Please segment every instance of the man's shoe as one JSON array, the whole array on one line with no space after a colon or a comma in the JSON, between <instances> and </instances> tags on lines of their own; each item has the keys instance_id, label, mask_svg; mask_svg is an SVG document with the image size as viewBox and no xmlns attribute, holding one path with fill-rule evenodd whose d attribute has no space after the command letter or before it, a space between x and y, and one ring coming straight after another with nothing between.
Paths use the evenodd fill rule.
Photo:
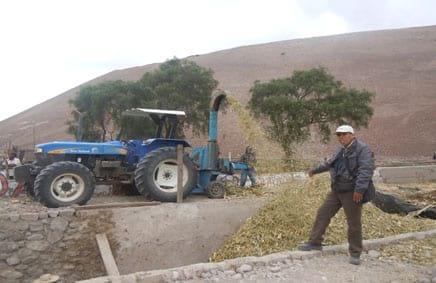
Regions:
<instances>
[{"instance_id":1,"label":"man's shoe","mask_svg":"<svg viewBox=\"0 0 436 283\"><path fill-rule=\"evenodd\" d=\"M309 243L306 243L302 244L297 247L299 249L297 250L303 251L320 250L322 250L322 246L320 245L316 245Z\"/></svg>"},{"instance_id":2,"label":"man's shoe","mask_svg":"<svg viewBox=\"0 0 436 283\"><path fill-rule=\"evenodd\" d=\"M361 261L360 262L360 257L351 256L349 260L349 263L355 265L360 265Z\"/></svg>"}]
</instances>

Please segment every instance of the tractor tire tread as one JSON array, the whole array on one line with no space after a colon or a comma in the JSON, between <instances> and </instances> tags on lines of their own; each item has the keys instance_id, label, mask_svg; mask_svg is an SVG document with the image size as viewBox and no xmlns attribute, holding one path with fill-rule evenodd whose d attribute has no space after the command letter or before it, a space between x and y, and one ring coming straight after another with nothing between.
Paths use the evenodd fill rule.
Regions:
<instances>
[{"instance_id":1,"label":"tractor tire tread","mask_svg":"<svg viewBox=\"0 0 436 283\"><path fill-rule=\"evenodd\" d=\"M176 152L175 147L164 147L154 150L149 153L139 162L135 171L135 184L138 190L141 194L145 196L150 195L153 199L164 202L173 202L177 200L177 195L173 193L167 193L163 192L159 189L153 188L154 184L151 180L153 178L153 174L155 167L162 160L164 160L163 156L169 153L175 157ZM183 197L185 197L189 194L191 189L195 186L197 179L197 174L194 164L187 154L185 154L183 159L186 166L188 170L189 177L186 185L183 192Z\"/></svg>"},{"instance_id":2,"label":"tractor tire tread","mask_svg":"<svg viewBox=\"0 0 436 283\"><path fill-rule=\"evenodd\" d=\"M45 183L52 177L52 174L67 167L72 171L76 171L84 173L88 175L85 181L85 191L83 195L78 202L75 203L74 204L82 205L89 201L93 193L95 186L95 179L91 171L85 166L81 164L76 162L66 161L62 161L53 163L42 169L35 179L33 188L35 197L35 199L40 201L44 205L51 208L56 208L60 206L67 206L73 204L73 203L66 203L64 204L50 198L49 195L49 189L45 189L48 184Z\"/></svg>"}]
</instances>

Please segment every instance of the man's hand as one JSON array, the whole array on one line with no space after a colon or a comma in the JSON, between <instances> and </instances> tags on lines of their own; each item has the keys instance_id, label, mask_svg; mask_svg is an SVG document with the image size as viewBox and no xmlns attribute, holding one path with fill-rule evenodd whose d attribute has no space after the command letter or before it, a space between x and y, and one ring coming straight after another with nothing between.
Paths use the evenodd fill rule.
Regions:
<instances>
[{"instance_id":1,"label":"man's hand","mask_svg":"<svg viewBox=\"0 0 436 283\"><path fill-rule=\"evenodd\" d=\"M353 201L357 204L358 204L362 201L363 197L363 194L358 192L354 192L353 197Z\"/></svg>"},{"instance_id":2,"label":"man's hand","mask_svg":"<svg viewBox=\"0 0 436 283\"><path fill-rule=\"evenodd\" d=\"M307 172L308 176L311 177L315 174L312 172L314 171L310 170L308 171Z\"/></svg>"}]
</instances>

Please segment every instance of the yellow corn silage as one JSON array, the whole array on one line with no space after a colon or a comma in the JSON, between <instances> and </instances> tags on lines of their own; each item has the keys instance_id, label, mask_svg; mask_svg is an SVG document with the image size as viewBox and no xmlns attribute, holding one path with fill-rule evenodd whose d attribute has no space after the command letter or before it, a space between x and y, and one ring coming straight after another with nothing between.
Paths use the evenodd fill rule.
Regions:
<instances>
[{"instance_id":1,"label":"yellow corn silage","mask_svg":"<svg viewBox=\"0 0 436 283\"><path fill-rule=\"evenodd\" d=\"M307 169L308 162L296 160L292 160L291 162L286 162L285 155L279 144L271 140L265 132L262 126L238 100L232 96L228 95L227 100L231 110L237 115L238 124L248 145L254 146L256 153L258 162L256 168L259 173L275 173L284 172L288 170L303 169Z\"/></svg>"},{"instance_id":2,"label":"yellow corn silage","mask_svg":"<svg viewBox=\"0 0 436 283\"><path fill-rule=\"evenodd\" d=\"M330 188L330 182L327 174L322 174L302 183L294 183L283 185L280 189L281 191L254 216L248 219L238 232L233 236L219 249L212 256L212 261L220 261L226 259L245 256L259 256L285 250L294 249L299 243L307 240L317 211ZM427 230L436 228L436 221L428 219L418 219L385 213L371 204L365 204L363 212L363 233L364 239L379 238L402 233ZM327 231L324 243L329 245L347 242L346 231L346 221L342 208L333 219Z\"/></svg>"}]
</instances>

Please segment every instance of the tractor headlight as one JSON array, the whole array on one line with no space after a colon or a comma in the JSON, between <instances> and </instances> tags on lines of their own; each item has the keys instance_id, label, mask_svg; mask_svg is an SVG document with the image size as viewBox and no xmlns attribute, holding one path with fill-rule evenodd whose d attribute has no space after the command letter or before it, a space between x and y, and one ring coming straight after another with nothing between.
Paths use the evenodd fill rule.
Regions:
<instances>
[{"instance_id":1,"label":"tractor headlight","mask_svg":"<svg viewBox=\"0 0 436 283\"><path fill-rule=\"evenodd\" d=\"M42 153L43 151L43 149L38 147L35 148L35 153Z\"/></svg>"}]
</instances>

